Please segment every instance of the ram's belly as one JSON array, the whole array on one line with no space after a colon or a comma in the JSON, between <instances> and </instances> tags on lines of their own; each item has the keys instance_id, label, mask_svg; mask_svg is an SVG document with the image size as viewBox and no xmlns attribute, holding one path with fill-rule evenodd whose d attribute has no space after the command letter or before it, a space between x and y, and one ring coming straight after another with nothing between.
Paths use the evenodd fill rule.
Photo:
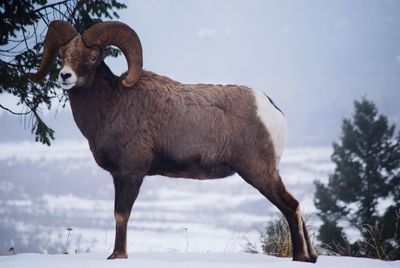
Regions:
<instances>
[{"instance_id":1,"label":"ram's belly","mask_svg":"<svg viewBox=\"0 0 400 268\"><path fill-rule=\"evenodd\" d=\"M155 158L152 164L149 176L150 175L162 175L170 177L184 178L203 179L208 179L223 178L234 174L235 172L230 166L224 163L203 163L201 155L197 155L189 158L187 158L183 161L159 156Z\"/></svg>"}]
</instances>

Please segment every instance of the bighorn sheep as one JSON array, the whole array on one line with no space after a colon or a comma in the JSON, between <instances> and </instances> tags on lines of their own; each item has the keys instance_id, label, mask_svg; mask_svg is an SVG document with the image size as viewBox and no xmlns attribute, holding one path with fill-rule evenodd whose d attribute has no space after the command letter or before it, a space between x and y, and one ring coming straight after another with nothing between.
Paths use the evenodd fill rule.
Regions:
<instances>
[{"instance_id":1,"label":"bighorn sheep","mask_svg":"<svg viewBox=\"0 0 400 268\"><path fill-rule=\"evenodd\" d=\"M299 203L286 189L280 177L277 165L286 141L287 128L285 119L280 111L268 97L247 87L234 85L182 84L171 79L142 69L142 50L140 41L135 31L125 24L118 22L105 22L94 25L80 36L69 23L62 21L53 21L49 26L45 41L44 51L39 70L36 74L29 74L29 79L34 82L44 79L59 50L63 61L62 68L59 74L59 81L62 87L68 94L75 122L88 141L95 160L102 167L111 173L115 188L115 212L116 228L115 247L110 259L127 257L126 240L127 224L133 204L138 195L144 176L157 174L173 177L204 179L222 178L237 173L281 210L289 223L293 247L293 260L298 261L316 262L317 255L309 239L305 225L299 209ZM120 77L115 76L103 61L106 54L106 48L111 45L119 47L127 59L128 71Z\"/></svg>"}]
</instances>

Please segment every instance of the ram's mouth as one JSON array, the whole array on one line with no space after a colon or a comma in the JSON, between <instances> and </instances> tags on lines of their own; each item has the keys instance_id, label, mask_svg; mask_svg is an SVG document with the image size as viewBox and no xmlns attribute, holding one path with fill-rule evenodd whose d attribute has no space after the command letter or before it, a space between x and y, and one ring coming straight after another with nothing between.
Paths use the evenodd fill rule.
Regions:
<instances>
[{"instance_id":1,"label":"ram's mouth","mask_svg":"<svg viewBox=\"0 0 400 268\"><path fill-rule=\"evenodd\" d=\"M70 89L75 86L75 82L61 82L60 84L63 89L66 90Z\"/></svg>"}]
</instances>

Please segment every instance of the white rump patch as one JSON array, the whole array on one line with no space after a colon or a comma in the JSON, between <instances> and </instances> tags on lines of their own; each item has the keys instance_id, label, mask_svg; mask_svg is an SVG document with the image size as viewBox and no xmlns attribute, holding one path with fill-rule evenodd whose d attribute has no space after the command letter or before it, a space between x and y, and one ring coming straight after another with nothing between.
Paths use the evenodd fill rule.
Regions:
<instances>
[{"instance_id":1,"label":"white rump patch","mask_svg":"<svg viewBox=\"0 0 400 268\"><path fill-rule=\"evenodd\" d=\"M274 147L277 160L278 165L286 144L288 132L287 122L283 115L271 102L266 95L259 91L253 90L255 96L257 109L257 113L263 124L264 124L268 131Z\"/></svg>"},{"instance_id":2,"label":"white rump patch","mask_svg":"<svg viewBox=\"0 0 400 268\"><path fill-rule=\"evenodd\" d=\"M59 83L63 89L67 90L72 88L76 84L77 78L76 74L73 70L69 65L64 65L62 69L60 70L58 79ZM64 81L61 77L61 74L66 74L69 73L72 75L70 77L65 80Z\"/></svg>"}]
</instances>

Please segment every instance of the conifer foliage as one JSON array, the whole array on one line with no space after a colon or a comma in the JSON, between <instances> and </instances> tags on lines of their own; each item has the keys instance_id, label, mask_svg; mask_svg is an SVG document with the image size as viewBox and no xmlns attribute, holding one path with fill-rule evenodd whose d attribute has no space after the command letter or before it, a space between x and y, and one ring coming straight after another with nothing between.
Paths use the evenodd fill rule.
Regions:
<instances>
[{"instance_id":1,"label":"conifer foliage","mask_svg":"<svg viewBox=\"0 0 400 268\"><path fill-rule=\"evenodd\" d=\"M57 63L53 64L48 78L37 84L30 83L25 74L29 72L34 72L39 65L41 52L43 48L44 35L47 31L47 25L53 20L64 20L70 22L79 33L104 19L118 18L117 10L127 7L116 0L68 0L58 1L36 0L1 0L0 6L0 94L11 94L18 98L21 110L15 111L0 103L1 108L17 116L24 116L36 140L48 145L54 137L54 132L41 118L40 110L44 108L50 109L54 100L65 106L66 96L56 90L57 86ZM113 54L118 54L114 49Z\"/></svg>"},{"instance_id":2,"label":"conifer foliage","mask_svg":"<svg viewBox=\"0 0 400 268\"><path fill-rule=\"evenodd\" d=\"M364 98L354 102L355 111L351 119L344 119L342 125L342 134L339 143L333 143L333 149L332 160L336 166L334 172L330 177L327 185L317 181L315 182L316 192L314 201L320 217L323 223L319 231L319 239L326 247L343 255L351 255L371 257L383 259L400 259L400 139L400 133L395 134L395 125L389 123L386 116L379 114L374 103ZM357 229L361 235L359 240L351 244L348 240L344 232L346 228ZM391 204L384 206L385 202Z\"/></svg>"}]
</instances>

